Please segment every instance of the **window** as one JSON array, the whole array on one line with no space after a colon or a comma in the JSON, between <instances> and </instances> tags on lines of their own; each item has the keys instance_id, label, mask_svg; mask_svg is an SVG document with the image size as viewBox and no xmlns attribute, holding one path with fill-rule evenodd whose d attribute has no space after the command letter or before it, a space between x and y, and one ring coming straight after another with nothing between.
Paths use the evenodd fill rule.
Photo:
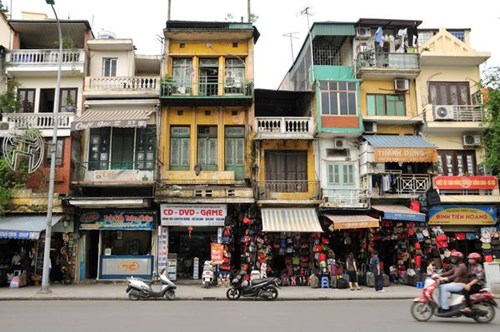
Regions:
<instances>
[{"instance_id":1,"label":"window","mask_svg":"<svg viewBox=\"0 0 500 332\"><path fill-rule=\"evenodd\" d=\"M39 111L41 113L52 113L54 110L55 93L55 89L40 89Z\"/></svg>"},{"instance_id":2,"label":"window","mask_svg":"<svg viewBox=\"0 0 500 332\"><path fill-rule=\"evenodd\" d=\"M172 66L173 70L173 78L175 86L174 93L185 94L190 94L192 90L193 68L192 59L184 58L174 58Z\"/></svg>"},{"instance_id":3,"label":"window","mask_svg":"<svg viewBox=\"0 0 500 332\"><path fill-rule=\"evenodd\" d=\"M197 139L198 143L198 151L197 149L198 157L198 163L201 167L202 170L209 170L213 171L217 170L217 126L198 126L198 135Z\"/></svg>"},{"instance_id":4,"label":"window","mask_svg":"<svg viewBox=\"0 0 500 332\"><path fill-rule=\"evenodd\" d=\"M459 176L468 175L472 176L477 174L477 170L474 150L438 150L438 173L443 175L450 176Z\"/></svg>"},{"instance_id":5,"label":"window","mask_svg":"<svg viewBox=\"0 0 500 332\"><path fill-rule=\"evenodd\" d=\"M265 177L266 181L265 186L267 190L278 192L308 192L307 169L307 151L294 151L290 150L276 151L268 151L265 152L265 168L266 172Z\"/></svg>"},{"instance_id":6,"label":"window","mask_svg":"<svg viewBox=\"0 0 500 332\"><path fill-rule=\"evenodd\" d=\"M465 36L465 32L462 30L454 30L456 31L449 30L450 34L451 34L458 39L463 42L464 42Z\"/></svg>"},{"instance_id":7,"label":"window","mask_svg":"<svg viewBox=\"0 0 500 332\"><path fill-rule=\"evenodd\" d=\"M219 77L219 64L217 58L207 58L199 60L199 94L202 96L214 96L218 94Z\"/></svg>"},{"instance_id":8,"label":"window","mask_svg":"<svg viewBox=\"0 0 500 332\"><path fill-rule=\"evenodd\" d=\"M189 170L190 162L190 126L172 126L170 132L170 170Z\"/></svg>"},{"instance_id":9,"label":"window","mask_svg":"<svg viewBox=\"0 0 500 332\"><path fill-rule=\"evenodd\" d=\"M35 95L35 89L18 89L18 99L21 103L21 112L24 113L33 113L34 111Z\"/></svg>"},{"instance_id":10,"label":"window","mask_svg":"<svg viewBox=\"0 0 500 332\"><path fill-rule=\"evenodd\" d=\"M104 170L109 168L108 162L109 158L109 148L110 132L110 128L98 128L94 129L91 129L90 133L89 156L89 170Z\"/></svg>"},{"instance_id":11,"label":"window","mask_svg":"<svg viewBox=\"0 0 500 332\"><path fill-rule=\"evenodd\" d=\"M367 94L367 111L368 115L379 116L406 116L405 103L405 95L401 94Z\"/></svg>"},{"instance_id":12,"label":"window","mask_svg":"<svg viewBox=\"0 0 500 332\"><path fill-rule=\"evenodd\" d=\"M234 171L236 181L237 180L243 180L245 175L245 126L225 126L225 171Z\"/></svg>"},{"instance_id":13,"label":"window","mask_svg":"<svg viewBox=\"0 0 500 332\"><path fill-rule=\"evenodd\" d=\"M76 110L77 94L77 89L75 88L65 88L60 90L60 112L75 112Z\"/></svg>"},{"instance_id":14,"label":"window","mask_svg":"<svg viewBox=\"0 0 500 332\"><path fill-rule=\"evenodd\" d=\"M135 158L136 164L138 169L154 169L155 163L155 151L156 133L154 127L138 128L137 130L136 147L136 154Z\"/></svg>"},{"instance_id":15,"label":"window","mask_svg":"<svg viewBox=\"0 0 500 332\"><path fill-rule=\"evenodd\" d=\"M468 82L429 82L429 102L434 105L470 105L470 91Z\"/></svg>"},{"instance_id":16,"label":"window","mask_svg":"<svg viewBox=\"0 0 500 332\"><path fill-rule=\"evenodd\" d=\"M56 144L56 167L60 167L63 166L64 145L64 139L58 138ZM47 147L46 152L45 165L46 167L50 167L51 161L51 146L52 140L48 139L46 143Z\"/></svg>"},{"instance_id":17,"label":"window","mask_svg":"<svg viewBox=\"0 0 500 332\"><path fill-rule=\"evenodd\" d=\"M245 64L243 60L237 59L225 59L225 93L234 94L239 94L243 93L243 89L245 80Z\"/></svg>"},{"instance_id":18,"label":"window","mask_svg":"<svg viewBox=\"0 0 500 332\"><path fill-rule=\"evenodd\" d=\"M103 58L103 68L102 72L104 77L112 77L116 76L117 66L117 58Z\"/></svg>"},{"instance_id":19,"label":"window","mask_svg":"<svg viewBox=\"0 0 500 332\"><path fill-rule=\"evenodd\" d=\"M338 82L334 81L330 82L326 81L320 81L322 111L322 115L357 115L357 111L356 92L357 88L355 82Z\"/></svg>"},{"instance_id":20,"label":"window","mask_svg":"<svg viewBox=\"0 0 500 332\"><path fill-rule=\"evenodd\" d=\"M328 164L328 185L355 185L354 176L354 164Z\"/></svg>"}]
</instances>

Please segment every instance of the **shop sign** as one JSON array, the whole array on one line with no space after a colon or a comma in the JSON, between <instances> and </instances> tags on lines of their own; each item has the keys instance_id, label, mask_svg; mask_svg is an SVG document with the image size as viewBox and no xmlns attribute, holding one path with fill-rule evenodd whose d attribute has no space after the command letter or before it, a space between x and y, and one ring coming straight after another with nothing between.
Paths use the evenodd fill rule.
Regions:
<instances>
[{"instance_id":1,"label":"shop sign","mask_svg":"<svg viewBox=\"0 0 500 332\"><path fill-rule=\"evenodd\" d=\"M479 189L488 190L492 190L498 187L498 179L494 176L436 176L434 179L434 188L442 190L481 190Z\"/></svg>"},{"instance_id":2,"label":"shop sign","mask_svg":"<svg viewBox=\"0 0 500 332\"><path fill-rule=\"evenodd\" d=\"M224 258L224 254L223 256L224 251L224 247L222 244L218 243L211 243L211 259L212 263L216 265L220 265L223 264Z\"/></svg>"},{"instance_id":3,"label":"shop sign","mask_svg":"<svg viewBox=\"0 0 500 332\"><path fill-rule=\"evenodd\" d=\"M23 231L4 230L0 230L0 239L10 239L31 240L36 240L38 239L40 234L39 232Z\"/></svg>"},{"instance_id":4,"label":"shop sign","mask_svg":"<svg viewBox=\"0 0 500 332\"><path fill-rule=\"evenodd\" d=\"M374 161L382 163L391 162L437 162L437 151L433 148L374 148Z\"/></svg>"},{"instance_id":5,"label":"shop sign","mask_svg":"<svg viewBox=\"0 0 500 332\"><path fill-rule=\"evenodd\" d=\"M151 275L152 271L152 257L143 257L138 258L107 257L101 261L102 265L101 272L101 276L104 278L111 276L132 276L147 275Z\"/></svg>"},{"instance_id":6,"label":"shop sign","mask_svg":"<svg viewBox=\"0 0 500 332\"><path fill-rule=\"evenodd\" d=\"M465 206L444 205L440 206L436 206L431 208L429 212L429 224L432 225L494 225L496 222L497 208L494 206L470 205Z\"/></svg>"},{"instance_id":7,"label":"shop sign","mask_svg":"<svg viewBox=\"0 0 500 332\"><path fill-rule=\"evenodd\" d=\"M155 227L156 213L152 211L135 211L113 210L107 210L105 211L88 211L81 214L79 218L80 222L79 229L82 230L153 230Z\"/></svg>"},{"instance_id":8,"label":"shop sign","mask_svg":"<svg viewBox=\"0 0 500 332\"><path fill-rule=\"evenodd\" d=\"M160 210L162 227L163 226L224 226L224 222L227 212L227 207L225 204L213 205L172 205L162 204Z\"/></svg>"}]
</instances>

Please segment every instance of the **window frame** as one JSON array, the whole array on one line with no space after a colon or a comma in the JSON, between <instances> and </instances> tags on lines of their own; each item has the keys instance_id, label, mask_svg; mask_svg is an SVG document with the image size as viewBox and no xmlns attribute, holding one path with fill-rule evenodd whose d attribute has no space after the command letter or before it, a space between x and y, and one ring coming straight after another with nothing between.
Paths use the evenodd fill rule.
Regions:
<instances>
[{"instance_id":1,"label":"window frame","mask_svg":"<svg viewBox=\"0 0 500 332\"><path fill-rule=\"evenodd\" d=\"M187 125L170 125L169 163L169 170L189 170L191 162L190 154L191 148L191 126ZM178 154L178 163L173 163L173 146L174 142L178 142L179 149ZM188 128L187 133L174 133L175 128ZM187 155L187 165L182 162ZM182 152L184 147L187 147L186 151Z\"/></svg>"},{"instance_id":2,"label":"window frame","mask_svg":"<svg viewBox=\"0 0 500 332\"><path fill-rule=\"evenodd\" d=\"M189 94L192 92L192 88L194 75L193 58L172 58L172 77L176 89L175 93L185 94Z\"/></svg>"},{"instance_id":3,"label":"window frame","mask_svg":"<svg viewBox=\"0 0 500 332\"><path fill-rule=\"evenodd\" d=\"M356 186L355 172L356 173L355 163L327 163L327 184L330 186L336 185L341 186ZM336 182L335 177L339 177Z\"/></svg>"},{"instance_id":4,"label":"window frame","mask_svg":"<svg viewBox=\"0 0 500 332\"><path fill-rule=\"evenodd\" d=\"M76 107L78 96L78 88L61 88L60 91L60 104L59 102L60 107L59 111L61 112L65 112L66 110L66 106L74 106L76 111ZM70 98L73 102L73 104L66 103ZM68 93L71 95L70 96L65 98L64 95Z\"/></svg>"},{"instance_id":5,"label":"window frame","mask_svg":"<svg viewBox=\"0 0 500 332\"><path fill-rule=\"evenodd\" d=\"M366 108L367 116L407 116L406 109L406 96L403 94L366 94ZM383 112L380 112L379 107L379 102L378 98L383 98ZM403 106L403 114L398 114L398 104ZM391 103L393 106L394 114L389 114L389 106ZM388 97L395 97L395 100L388 100ZM372 105L376 109L370 110ZM374 103L370 102L370 98L373 98L373 102ZM400 98L403 100L396 100Z\"/></svg>"},{"instance_id":6,"label":"window frame","mask_svg":"<svg viewBox=\"0 0 500 332\"><path fill-rule=\"evenodd\" d=\"M430 81L428 85L428 103L435 105L471 105L471 94L470 85L468 81ZM452 101L453 97L452 92L452 88L455 88L457 96L457 102L455 103ZM460 92L462 87L464 89L466 97L464 101L462 94Z\"/></svg>"},{"instance_id":7,"label":"window frame","mask_svg":"<svg viewBox=\"0 0 500 332\"><path fill-rule=\"evenodd\" d=\"M197 125L197 163L201 168L203 170L216 171L218 166L218 126L210 125ZM203 129L208 129L207 133L199 132Z\"/></svg>"},{"instance_id":8,"label":"window frame","mask_svg":"<svg viewBox=\"0 0 500 332\"><path fill-rule=\"evenodd\" d=\"M116 77L117 71L117 62L118 58L116 57L105 57L103 58L102 59L102 76L105 77ZM108 68L106 67L109 66Z\"/></svg>"},{"instance_id":9,"label":"window frame","mask_svg":"<svg viewBox=\"0 0 500 332\"><path fill-rule=\"evenodd\" d=\"M64 166L64 155L65 139L63 138L57 138L56 145L56 162L55 167L60 168ZM51 159L50 144L52 143L52 139L47 139L46 142L48 148L46 149L45 156L45 161L44 163L45 167L50 167L51 163Z\"/></svg>"},{"instance_id":10,"label":"window frame","mask_svg":"<svg viewBox=\"0 0 500 332\"><path fill-rule=\"evenodd\" d=\"M438 150L438 174L446 176L464 176L466 173L469 176L474 176L478 174L478 170L475 152L475 150L450 150ZM448 167L449 164L447 160L447 156L449 153L451 156L451 173ZM469 164L468 156L472 157L471 158L472 165ZM459 172L460 163L462 166L462 173ZM470 165L472 168L472 174L469 173Z\"/></svg>"},{"instance_id":11,"label":"window frame","mask_svg":"<svg viewBox=\"0 0 500 332\"><path fill-rule=\"evenodd\" d=\"M358 95L357 82L349 81L320 81L321 107L321 116L358 116ZM332 108L336 108L333 111Z\"/></svg>"},{"instance_id":12,"label":"window frame","mask_svg":"<svg viewBox=\"0 0 500 332\"><path fill-rule=\"evenodd\" d=\"M21 104L21 112L24 113L34 113L35 107L36 93L36 89L34 88L18 88L17 91L17 99ZM31 110L27 109L25 103L31 103ZM30 102L29 99L29 93L32 93L32 99ZM23 94L24 94L23 98L21 98L22 93Z\"/></svg>"}]
</instances>

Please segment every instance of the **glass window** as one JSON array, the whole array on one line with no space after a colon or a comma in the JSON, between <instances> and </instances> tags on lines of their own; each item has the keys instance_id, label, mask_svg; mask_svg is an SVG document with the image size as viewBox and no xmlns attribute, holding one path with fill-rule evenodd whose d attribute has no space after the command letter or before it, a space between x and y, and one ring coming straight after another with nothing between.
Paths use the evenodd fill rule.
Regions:
<instances>
[{"instance_id":1,"label":"glass window","mask_svg":"<svg viewBox=\"0 0 500 332\"><path fill-rule=\"evenodd\" d=\"M172 67L174 84L175 86L174 93L185 94L189 94L192 92L193 70L192 58L174 58L173 60Z\"/></svg>"},{"instance_id":2,"label":"glass window","mask_svg":"<svg viewBox=\"0 0 500 332\"><path fill-rule=\"evenodd\" d=\"M209 170L213 171L217 170L217 126L198 126L198 138L197 136L198 144L198 163L201 167L202 170Z\"/></svg>"},{"instance_id":3,"label":"glass window","mask_svg":"<svg viewBox=\"0 0 500 332\"><path fill-rule=\"evenodd\" d=\"M135 160L137 169L146 169L150 170L154 169L155 163L155 157L156 135L156 130L154 126L149 126L145 128L141 128L137 129L136 149L136 153Z\"/></svg>"},{"instance_id":4,"label":"glass window","mask_svg":"<svg viewBox=\"0 0 500 332\"><path fill-rule=\"evenodd\" d=\"M62 138L58 138L56 144L56 167L60 167L63 166L64 145L64 139ZM50 147L53 140L49 139L48 139L46 143L48 148L46 150L46 156L45 163L46 167L50 167L51 161L51 156L52 156Z\"/></svg>"},{"instance_id":5,"label":"glass window","mask_svg":"<svg viewBox=\"0 0 500 332\"><path fill-rule=\"evenodd\" d=\"M170 141L170 170L189 170L190 162L190 126L172 126L170 134L171 134Z\"/></svg>"},{"instance_id":6,"label":"glass window","mask_svg":"<svg viewBox=\"0 0 500 332\"><path fill-rule=\"evenodd\" d=\"M458 176L469 175L467 176L477 175L477 168L474 150L438 150L438 170L439 174L450 176Z\"/></svg>"},{"instance_id":7,"label":"glass window","mask_svg":"<svg viewBox=\"0 0 500 332\"><path fill-rule=\"evenodd\" d=\"M225 80L224 84L225 88L225 93L234 94L240 94L244 92L245 76L245 64L242 59L233 59L229 58L225 60Z\"/></svg>"},{"instance_id":8,"label":"glass window","mask_svg":"<svg viewBox=\"0 0 500 332\"><path fill-rule=\"evenodd\" d=\"M367 94L367 111L368 115L385 116L383 115L392 116L406 116L405 95L401 94L396 94L392 95L386 94Z\"/></svg>"},{"instance_id":9,"label":"glass window","mask_svg":"<svg viewBox=\"0 0 500 332\"><path fill-rule=\"evenodd\" d=\"M429 102L434 105L470 105L470 91L469 82L429 82Z\"/></svg>"},{"instance_id":10,"label":"glass window","mask_svg":"<svg viewBox=\"0 0 500 332\"><path fill-rule=\"evenodd\" d=\"M355 185L354 170L354 164L343 164L338 163L334 164L328 164L328 185Z\"/></svg>"},{"instance_id":11,"label":"glass window","mask_svg":"<svg viewBox=\"0 0 500 332\"><path fill-rule=\"evenodd\" d=\"M330 81L332 82L321 81L320 84L322 103L322 115L357 115L357 92L356 83L352 82L340 82Z\"/></svg>"},{"instance_id":12,"label":"glass window","mask_svg":"<svg viewBox=\"0 0 500 332\"><path fill-rule=\"evenodd\" d=\"M103 68L102 72L104 77L112 77L116 76L117 66L117 58L103 58Z\"/></svg>"},{"instance_id":13,"label":"glass window","mask_svg":"<svg viewBox=\"0 0 500 332\"><path fill-rule=\"evenodd\" d=\"M18 89L18 99L21 103L21 112L24 113L33 113L34 111L35 95L35 89Z\"/></svg>"},{"instance_id":14,"label":"glass window","mask_svg":"<svg viewBox=\"0 0 500 332\"><path fill-rule=\"evenodd\" d=\"M76 110L77 94L77 88L61 88L60 93L60 112L75 112Z\"/></svg>"},{"instance_id":15,"label":"glass window","mask_svg":"<svg viewBox=\"0 0 500 332\"><path fill-rule=\"evenodd\" d=\"M96 129L91 129L90 133L89 156L89 170L102 170L109 169L109 142L110 138L111 128L94 128Z\"/></svg>"}]
</instances>

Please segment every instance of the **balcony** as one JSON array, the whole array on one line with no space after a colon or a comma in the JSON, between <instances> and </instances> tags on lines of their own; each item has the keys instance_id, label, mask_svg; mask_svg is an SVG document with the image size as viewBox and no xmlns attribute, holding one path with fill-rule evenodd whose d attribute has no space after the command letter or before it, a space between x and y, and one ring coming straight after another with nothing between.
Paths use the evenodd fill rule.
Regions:
<instances>
[{"instance_id":1,"label":"balcony","mask_svg":"<svg viewBox=\"0 0 500 332\"><path fill-rule=\"evenodd\" d=\"M389 176L390 180L390 183L388 187L384 187L382 183L378 184L374 186L373 183L378 183L378 181L373 181L373 176L380 176L381 174L369 174L361 177L361 187L368 191L370 198L411 198L424 193L431 187L432 180L430 174L403 174L396 172L391 172L389 171L381 175Z\"/></svg>"},{"instance_id":2,"label":"balcony","mask_svg":"<svg viewBox=\"0 0 500 332\"><path fill-rule=\"evenodd\" d=\"M86 97L136 97L140 98L155 97L159 97L160 85L160 76L142 76L140 77L86 77L84 91L83 95Z\"/></svg>"},{"instance_id":3,"label":"balcony","mask_svg":"<svg viewBox=\"0 0 500 332\"><path fill-rule=\"evenodd\" d=\"M72 175L72 183L81 186L152 186L154 182L155 171L154 170L156 166L154 162L136 161L121 161L117 162L113 161L93 161L91 162L80 162L76 164L76 168Z\"/></svg>"},{"instance_id":4,"label":"balcony","mask_svg":"<svg viewBox=\"0 0 500 332\"><path fill-rule=\"evenodd\" d=\"M368 209L370 206L370 201L367 189L322 189L323 202L320 207L327 208L339 208Z\"/></svg>"},{"instance_id":5,"label":"balcony","mask_svg":"<svg viewBox=\"0 0 500 332\"><path fill-rule=\"evenodd\" d=\"M319 181L297 180L267 180L265 181L256 181L255 190L255 199L261 204L297 204L312 205L319 204L321 200L320 195L320 190Z\"/></svg>"},{"instance_id":6,"label":"balcony","mask_svg":"<svg viewBox=\"0 0 500 332\"><path fill-rule=\"evenodd\" d=\"M483 105L433 105L429 104L424 108L425 119L425 130L428 131L442 132L443 131L463 134L468 131L475 130L482 131L486 128L482 124L482 122L485 118L485 110Z\"/></svg>"},{"instance_id":7,"label":"balcony","mask_svg":"<svg viewBox=\"0 0 500 332\"><path fill-rule=\"evenodd\" d=\"M362 52L357 54L357 73L360 78L376 80L379 79L388 79L401 78L412 79L416 78L420 71L419 58L419 54L413 53L386 53Z\"/></svg>"},{"instance_id":8,"label":"balcony","mask_svg":"<svg viewBox=\"0 0 500 332\"><path fill-rule=\"evenodd\" d=\"M22 129L36 129L40 130L42 136L47 137L52 136L54 121L54 113L6 113L2 115L2 120L0 124L4 123L8 124L0 127L0 137L5 137L9 130L17 128ZM71 124L74 118L74 113L68 113L58 113L58 136L69 136Z\"/></svg>"},{"instance_id":9,"label":"balcony","mask_svg":"<svg viewBox=\"0 0 500 332\"><path fill-rule=\"evenodd\" d=\"M6 54L6 65L5 70L7 75L12 76L32 76L37 74L41 75L56 74L58 70L59 50L49 49L16 49ZM72 75L79 74L83 75L85 72L85 64L86 54L83 49L73 50L65 49L62 55L62 65L61 69L62 75Z\"/></svg>"},{"instance_id":10,"label":"balcony","mask_svg":"<svg viewBox=\"0 0 500 332\"><path fill-rule=\"evenodd\" d=\"M256 117L254 125L256 129L256 139L314 139L314 130L313 132L314 125L312 117Z\"/></svg>"},{"instance_id":11,"label":"balcony","mask_svg":"<svg viewBox=\"0 0 500 332\"><path fill-rule=\"evenodd\" d=\"M233 83L229 84L226 82L207 82L209 83L187 82L180 83L173 81L161 81L160 98L165 105L176 106L251 106L253 98L253 82Z\"/></svg>"}]
</instances>

